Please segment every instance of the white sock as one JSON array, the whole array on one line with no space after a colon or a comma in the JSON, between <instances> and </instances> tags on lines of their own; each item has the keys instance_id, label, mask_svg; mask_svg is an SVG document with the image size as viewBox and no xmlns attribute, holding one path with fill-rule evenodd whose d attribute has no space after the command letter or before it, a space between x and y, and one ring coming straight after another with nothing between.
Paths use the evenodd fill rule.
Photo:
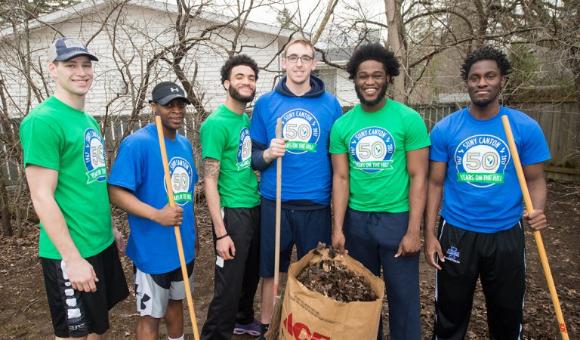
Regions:
<instances>
[{"instance_id":1,"label":"white sock","mask_svg":"<svg viewBox=\"0 0 580 340\"><path fill-rule=\"evenodd\" d=\"M169 335L167 339L170 340L184 340L184 335L181 336L177 338L171 338Z\"/></svg>"}]
</instances>

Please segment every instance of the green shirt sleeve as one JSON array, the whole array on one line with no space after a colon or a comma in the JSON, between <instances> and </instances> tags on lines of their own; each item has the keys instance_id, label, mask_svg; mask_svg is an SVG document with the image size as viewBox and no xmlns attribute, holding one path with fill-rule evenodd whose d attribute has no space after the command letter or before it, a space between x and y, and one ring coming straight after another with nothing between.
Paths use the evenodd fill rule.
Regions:
<instances>
[{"instance_id":1,"label":"green shirt sleeve","mask_svg":"<svg viewBox=\"0 0 580 340\"><path fill-rule=\"evenodd\" d=\"M220 161L222 160L223 150L225 146L225 138L223 138L223 133L221 129L216 125L218 124L213 124L212 120L208 120L201 126L200 133L200 140L202 148L202 159L211 158Z\"/></svg>"},{"instance_id":2,"label":"green shirt sleeve","mask_svg":"<svg viewBox=\"0 0 580 340\"><path fill-rule=\"evenodd\" d=\"M421 116L417 112L413 112L406 117L406 127L405 150L408 151L412 151L420 149L426 147L430 146L430 141L426 126Z\"/></svg>"},{"instance_id":3,"label":"green shirt sleeve","mask_svg":"<svg viewBox=\"0 0 580 340\"><path fill-rule=\"evenodd\" d=\"M63 138L59 134L60 129L48 120L41 117L31 117L21 123L20 131L20 135L23 152L23 162L25 167L28 165L34 165L58 171L60 170L60 161L61 157L60 152L62 145Z\"/></svg>"},{"instance_id":4,"label":"green shirt sleeve","mask_svg":"<svg viewBox=\"0 0 580 340\"><path fill-rule=\"evenodd\" d=\"M341 119L339 118L333 125L331 129L330 139L330 143L329 152L332 154L342 154L348 152L348 148L344 141L342 128L341 127L342 124L340 123Z\"/></svg>"}]
</instances>

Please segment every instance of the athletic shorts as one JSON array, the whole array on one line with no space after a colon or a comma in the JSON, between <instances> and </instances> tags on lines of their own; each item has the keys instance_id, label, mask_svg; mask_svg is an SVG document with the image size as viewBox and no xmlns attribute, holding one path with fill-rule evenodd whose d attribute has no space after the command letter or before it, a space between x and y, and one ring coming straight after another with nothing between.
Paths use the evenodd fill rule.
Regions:
<instances>
[{"instance_id":1,"label":"athletic shorts","mask_svg":"<svg viewBox=\"0 0 580 340\"><path fill-rule=\"evenodd\" d=\"M185 299L185 288L180 267L172 271L160 274L148 274L143 272L137 268L134 268L135 280L135 290L137 310L141 316L150 316L156 318L164 318L169 300L181 300ZM191 288L192 284L194 261L187 264L187 269Z\"/></svg>"},{"instance_id":2,"label":"athletic shorts","mask_svg":"<svg viewBox=\"0 0 580 340\"><path fill-rule=\"evenodd\" d=\"M71 283L63 270L64 262L60 260L40 258L42 267L46 290L55 336L63 338L74 337L84 337L91 333L104 334L109 328L108 312L114 305L127 297L129 293L115 243L114 243L97 255L85 258L92 265L98 279L96 292L82 292L72 289Z\"/></svg>"},{"instance_id":3,"label":"athletic shorts","mask_svg":"<svg viewBox=\"0 0 580 340\"><path fill-rule=\"evenodd\" d=\"M296 244L298 258L302 257L309 251L315 248L319 242L330 244L332 231L330 206L321 206L314 209L300 209L300 207L290 208L282 207L281 212L280 260L280 272L287 272L289 266L293 245ZM268 278L274 276L275 248L275 202L262 199L261 210L260 262L260 277Z\"/></svg>"}]
</instances>

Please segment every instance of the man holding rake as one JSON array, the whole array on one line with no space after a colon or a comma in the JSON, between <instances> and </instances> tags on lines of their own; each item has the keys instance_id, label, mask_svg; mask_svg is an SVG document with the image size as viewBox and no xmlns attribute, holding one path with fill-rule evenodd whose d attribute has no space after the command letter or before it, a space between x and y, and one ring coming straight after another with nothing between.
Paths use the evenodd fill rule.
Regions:
<instances>
[{"instance_id":1,"label":"man holding rake","mask_svg":"<svg viewBox=\"0 0 580 340\"><path fill-rule=\"evenodd\" d=\"M197 245L193 199L195 183L198 179L193 157L193 150L189 141L176 132L182 127L186 104L190 104L182 88L171 82L161 82L152 90L151 108L154 114L160 116L164 135L171 180L176 206L172 208L168 203L164 179L162 156L160 152L156 125L152 123L135 132L123 140L109 178L109 191L112 203L127 211L131 231L127 248L127 254L133 261L135 269L135 289L137 308L140 315L137 325L136 335L138 339L158 339L159 323L161 319L165 319L169 340L183 339L183 300L186 295L173 226L179 226L182 237L183 248L189 278L191 282Z\"/></svg>"},{"instance_id":2,"label":"man holding rake","mask_svg":"<svg viewBox=\"0 0 580 340\"><path fill-rule=\"evenodd\" d=\"M435 308L436 317L433 337L437 339L464 339L468 326L476 281L480 278L486 301L490 339L521 339L524 294L525 290L525 265L524 230L522 224L522 199L513 159L500 116L506 115L512 123L515 140L520 155L527 184L535 210L523 217L535 231L545 228L547 223L543 209L546 201L546 185L543 173L543 163L550 159L550 153L539 124L522 112L500 105L499 97L510 70L510 64L504 52L489 46L485 46L468 54L460 73L466 83L471 102L469 106L453 113L436 124L431 133L430 170L426 213L425 254L427 262L437 269ZM442 196L443 202L437 234L435 228Z\"/></svg>"},{"instance_id":3,"label":"man holding rake","mask_svg":"<svg viewBox=\"0 0 580 340\"><path fill-rule=\"evenodd\" d=\"M312 74L317 64L314 47L308 40L297 39L289 42L283 51L282 64L286 74L277 85L275 90L261 96L256 103L252 118L251 135L254 151L252 155L252 165L261 172L260 190L262 195L261 210L261 244L260 275L263 279L261 309L262 334L266 331L271 320L274 306L275 266L275 230L276 166L274 160L283 156L282 177L280 257L280 272L287 272L293 246L296 245L298 258L315 248L318 242L330 243L331 227L330 200L332 170L328 151L330 130L333 123L343 112L337 99L325 90L323 81ZM276 138L277 118L281 118L282 127L281 138Z\"/></svg>"}]
</instances>

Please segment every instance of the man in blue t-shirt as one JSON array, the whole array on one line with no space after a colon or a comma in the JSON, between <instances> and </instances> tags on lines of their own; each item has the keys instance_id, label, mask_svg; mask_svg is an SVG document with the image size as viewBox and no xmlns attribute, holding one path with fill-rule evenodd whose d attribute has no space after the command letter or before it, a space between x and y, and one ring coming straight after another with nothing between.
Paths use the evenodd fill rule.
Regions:
<instances>
[{"instance_id":1,"label":"man in blue t-shirt","mask_svg":"<svg viewBox=\"0 0 580 340\"><path fill-rule=\"evenodd\" d=\"M162 82L153 88L151 106L153 113L161 118L173 191L176 207L169 206L164 179L164 173L156 126L152 123L125 138L121 144L109 178L109 193L111 202L127 212L131 231L126 252L135 265L135 289L137 308L140 315L137 325L136 335L138 339L157 339L160 319L164 319L167 326L168 339L183 339L183 301L185 292L173 227L179 224L189 278L191 281L195 255L197 246L193 198L195 184L198 178L193 158L193 150L189 141L176 132L182 126L186 105L190 103L181 87L171 82Z\"/></svg>"},{"instance_id":2,"label":"man in blue t-shirt","mask_svg":"<svg viewBox=\"0 0 580 340\"><path fill-rule=\"evenodd\" d=\"M468 55L462 67L462 75L466 83L471 102L469 106L453 113L436 124L431 133L430 170L426 216L425 241L425 254L427 262L437 269L434 339L463 339L467 331L476 281L480 278L486 301L490 339L517 339L521 337L525 282L524 233L522 223L522 196L507 139L500 118L505 114L509 118L535 210L523 217L535 231L547 226L544 210L547 189L543 174L543 163L551 158L541 127L524 113L500 105L498 98L510 69L510 63L504 53L486 45ZM438 234L434 232L442 194L443 199Z\"/></svg>"},{"instance_id":3,"label":"man in blue t-shirt","mask_svg":"<svg viewBox=\"0 0 580 340\"><path fill-rule=\"evenodd\" d=\"M264 332L271 320L274 301L273 287L274 265L274 255L276 171L274 159L284 156L282 175L282 201L280 263L280 272L287 272L292 248L295 243L299 259L320 242L330 243L331 235L331 224L330 201L332 178L331 162L329 152L329 138L332 124L342 113L341 106L334 96L325 91L323 81L311 74L316 66L314 48L308 40L292 40L285 47L281 64L286 73L274 90L260 97L256 103L252 117L250 131L253 146L252 157L252 164L254 168L261 171L260 191L262 196L261 209L261 236L260 275L263 279L261 309L261 320ZM282 121L282 139L275 139L276 121L280 117Z\"/></svg>"}]
</instances>

